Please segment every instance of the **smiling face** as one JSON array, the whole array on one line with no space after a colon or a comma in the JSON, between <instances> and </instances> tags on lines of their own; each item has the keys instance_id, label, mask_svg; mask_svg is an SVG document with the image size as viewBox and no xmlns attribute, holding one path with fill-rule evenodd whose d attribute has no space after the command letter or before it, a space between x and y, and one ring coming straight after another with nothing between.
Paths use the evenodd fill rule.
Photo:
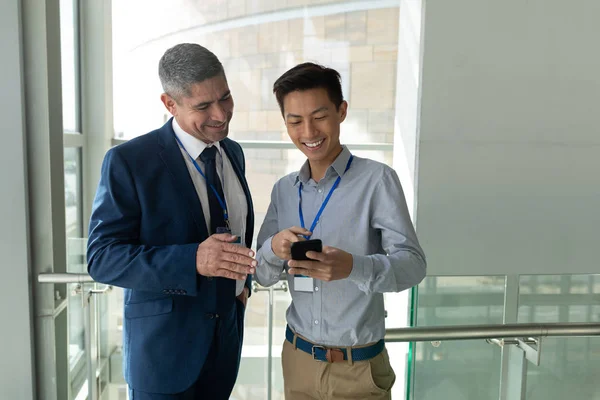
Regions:
<instances>
[{"instance_id":1,"label":"smiling face","mask_svg":"<svg viewBox=\"0 0 600 400\"><path fill-rule=\"evenodd\" d=\"M165 106L174 117L181 128L187 133L206 143L218 142L228 136L229 123L233 116L234 103L224 74L219 75L191 85L189 96L183 96L177 101L165 93L160 96Z\"/></svg>"},{"instance_id":2,"label":"smiling face","mask_svg":"<svg viewBox=\"0 0 600 400\"><path fill-rule=\"evenodd\" d=\"M313 89L289 92L283 99L283 114L288 134L293 142L308 158L312 170L316 168L325 169L331 165L342 150L340 142L340 124L345 120L347 111L347 104L344 100L338 108L332 103L325 88L315 88Z\"/></svg>"}]
</instances>

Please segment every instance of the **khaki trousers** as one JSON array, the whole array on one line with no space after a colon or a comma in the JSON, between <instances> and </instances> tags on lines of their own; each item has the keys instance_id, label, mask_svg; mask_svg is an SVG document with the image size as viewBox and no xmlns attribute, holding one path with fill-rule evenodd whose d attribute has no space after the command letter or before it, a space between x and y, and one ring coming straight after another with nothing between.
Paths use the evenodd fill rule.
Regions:
<instances>
[{"instance_id":1,"label":"khaki trousers","mask_svg":"<svg viewBox=\"0 0 600 400\"><path fill-rule=\"evenodd\" d=\"M395 381L395 374L389 362L388 352L385 348L379 355L369 360L352 362L348 361L331 363L314 360L312 356L294 347L295 346L285 339L282 354L282 361L284 380L285 400L344 400L348 399L373 400L391 400L391 389Z\"/></svg>"}]
</instances>

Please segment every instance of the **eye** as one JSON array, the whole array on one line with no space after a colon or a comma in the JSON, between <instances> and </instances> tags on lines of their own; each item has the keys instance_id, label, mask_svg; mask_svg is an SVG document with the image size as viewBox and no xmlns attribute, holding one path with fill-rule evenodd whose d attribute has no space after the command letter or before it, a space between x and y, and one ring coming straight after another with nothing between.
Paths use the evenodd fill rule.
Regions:
<instances>
[{"instance_id":1,"label":"eye","mask_svg":"<svg viewBox=\"0 0 600 400\"><path fill-rule=\"evenodd\" d=\"M323 115L325 116L321 116L314 118L317 120L323 120L327 118L327 115Z\"/></svg>"},{"instance_id":2,"label":"eye","mask_svg":"<svg viewBox=\"0 0 600 400\"><path fill-rule=\"evenodd\" d=\"M291 121L287 123L290 125L298 125L302 122L300 121Z\"/></svg>"},{"instance_id":3,"label":"eye","mask_svg":"<svg viewBox=\"0 0 600 400\"><path fill-rule=\"evenodd\" d=\"M220 99L220 101L225 101L230 99L231 97L231 93L229 93L227 94Z\"/></svg>"}]
</instances>

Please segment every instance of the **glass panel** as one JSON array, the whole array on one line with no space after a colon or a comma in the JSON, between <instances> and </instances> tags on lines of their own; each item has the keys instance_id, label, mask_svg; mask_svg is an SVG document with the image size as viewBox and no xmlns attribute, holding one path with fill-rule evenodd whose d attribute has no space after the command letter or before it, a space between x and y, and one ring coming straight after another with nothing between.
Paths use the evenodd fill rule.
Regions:
<instances>
[{"instance_id":1,"label":"glass panel","mask_svg":"<svg viewBox=\"0 0 600 400\"><path fill-rule=\"evenodd\" d=\"M80 132L80 128L78 114L78 61L77 57L78 53L77 28L78 19L77 0L60 0L60 19L61 41L61 70L62 92L63 118L63 129L67 132Z\"/></svg>"},{"instance_id":2,"label":"glass panel","mask_svg":"<svg viewBox=\"0 0 600 400\"><path fill-rule=\"evenodd\" d=\"M122 372L122 336L123 292L121 288L114 287L111 291L94 296L97 304L97 330L98 338L97 342L98 352L98 359L97 364L99 384L99 388L102 400L115 400L126 399L126 397L119 397L119 393L128 387L124 382ZM96 285L96 289L103 289L105 285Z\"/></svg>"},{"instance_id":3,"label":"glass panel","mask_svg":"<svg viewBox=\"0 0 600 400\"><path fill-rule=\"evenodd\" d=\"M574 392L577 399L600 399L600 391L597 381L600 370L600 338L544 338L542 348L541 365L537 367L529 367L527 377L527 400L555 400L573 397ZM565 275L559 276L539 275L533 276L529 275L520 277L519 311L518 320L523 323L590 322L600 322L600 275Z\"/></svg>"},{"instance_id":4,"label":"glass panel","mask_svg":"<svg viewBox=\"0 0 600 400\"><path fill-rule=\"evenodd\" d=\"M82 207L82 203L81 198L82 194L81 175L81 149L77 148L64 148L64 180L66 223L66 234L67 238L81 238L83 234ZM80 272L78 271L68 271L71 272Z\"/></svg>"},{"instance_id":5,"label":"glass panel","mask_svg":"<svg viewBox=\"0 0 600 400\"><path fill-rule=\"evenodd\" d=\"M413 399L425 400L442 398L450 400L479 399L498 399L501 361L501 352L498 346L489 345L484 341L445 341L438 348L427 342L416 344L414 350L415 367L412 394ZM474 277L426 277L419 287L418 292L417 326L428 326L475 324L502 324L505 281L504 277L494 276Z\"/></svg>"},{"instance_id":6,"label":"glass panel","mask_svg":"<svg viewBox=\"0 0 600 400\"><path fill-rule=\"evenodd\" d=\"M291 302L291 297L289 291L274 291L274 312L273 335L273 344L272 351L273 359L272 363L273 367L272 374L272 400L284 400L283 374L281 356L283 348L283 343L285 339L285 332L287 324L286 319L286 312Z\"/></svg>"},{"instance_id":7,"label":"glass panel","mask_svg":"<svg viewBox=\"0 0 600 400\"><path fill-rule=\"evenodd\" d=\"M64 148L65 215L67 244L67 272L86 272L85 257L85 242L81 238L83 231L83 225L81 215L81 150L76 148ZM80 294L75 294L74 290L77 285L69 285L69 298L68 302L69 322L69 355L72 381L76 382L79 370L84 364L84 333L82 299Z\"/></svg>"},{"instance_id":8,"label":"glass panel","mask_svg":"<svg viewBox=\"0 0 600 400\"><path fill-rule=\"evenodd\" d=\"M244 340L242 352L242 359L237 382L231 397L236 399L243 400L266 399L268 388L267 384L268 342L268 331L269 295L268 291L260 291L252 294L252 296L249 300L245 318L244 335Z\"/></svg>"},{"instance_id":9,"label":"glass panel","mask_svg":"<svg viewBox=\"0 0 600 400\"><path fill-rule=\"evenodd\" d=\"M267 289L260 287L261 291L253 294L246 316L244 342L240 370L236 386L231 397L240 400L262 400L268 398L268 345L269 323L269 293ZM271 395L273 400L284 400L283 379L281 360L282 346L285 336L286 319L285 314L291 300L289 292L282 290L280 285L276 285L271 289L273 293L272 322L272 334Z\"/></svg>"}]
</instances>

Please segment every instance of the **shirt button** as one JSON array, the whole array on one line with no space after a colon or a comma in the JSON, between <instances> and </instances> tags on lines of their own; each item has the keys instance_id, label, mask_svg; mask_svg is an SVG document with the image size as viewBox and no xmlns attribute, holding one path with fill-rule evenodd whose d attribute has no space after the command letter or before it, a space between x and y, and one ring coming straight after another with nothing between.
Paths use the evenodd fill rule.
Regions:
<instances>
[{"instance_id":1,"label":"shirt button","mask_svg":"<svg viewBox=\"0 0 600 400\"><path fill-rule=\"evenodd\" d=\"M319 291L319 287L315 287L315 291L319 292L317 291Z\"/></svg>"},{"instance_id":2,"label":"shirt button","mask_svg":"<svg viewBox=\"0 0 600 400\"><path fill-rule=\"evenodd\" d=\"M318 192L321 193L323 192L323 189L318 189Z\"/></svg>"},{"instance_id":3,"label":"shirt button","mask_svg":"<svg viewBox=\"0 0 600 400\"><path fill-rule=\"evenodd\" d=\"M316 320L314 321L315 325L318 325L320 323L318 322L320 321Z\"/></svg>"}]
</instances>

